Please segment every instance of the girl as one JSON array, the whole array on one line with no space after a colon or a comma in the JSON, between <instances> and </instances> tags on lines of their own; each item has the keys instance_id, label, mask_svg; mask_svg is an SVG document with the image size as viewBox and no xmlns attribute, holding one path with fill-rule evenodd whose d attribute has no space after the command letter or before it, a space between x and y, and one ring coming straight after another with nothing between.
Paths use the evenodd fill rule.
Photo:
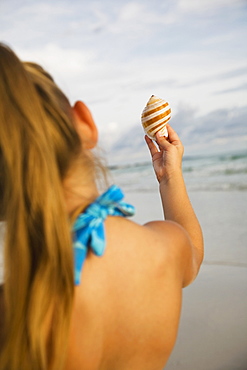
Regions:
<instances>
[{"instance_id":1,"label":"girl","mask_svg":"<svg viewBox=\"0 0 247 370\"><path fill-rule=\"evenodd\" d=\"M181 168L183 147L175 131L168 125L169 139L156 135L159 149L146 137L158 181L166 221L153 221L142 226L130 221L125 216L133 214L133 208L122 201L123 193L114 185L100 196L96 185L97 161L91 153L98 140L97 129L89 110L80 100L72 106L48 73L36 64L22 62L7 46L0 44L0 215L4 231L2 239L4 246L4 274L0 296L0 370L59 370L162 370L166 363L175 343L181 308L182 288L191 283L197 275L203 258L203 242L201 229L187 195Z\"/></svg>"}]
</instances>

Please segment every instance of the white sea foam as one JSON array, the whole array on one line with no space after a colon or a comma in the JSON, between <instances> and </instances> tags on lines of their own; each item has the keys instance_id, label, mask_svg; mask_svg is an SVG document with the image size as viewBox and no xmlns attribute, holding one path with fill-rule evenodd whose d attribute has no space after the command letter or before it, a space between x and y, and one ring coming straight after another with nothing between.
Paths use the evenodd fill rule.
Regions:
<instances>
[{"instance_id":1,"label":"white sea foam","mask_svg":"<svg viewBox=\"0 0 247 370\"><path fill-rule=\"evenodd\" d=\"M185 157L183 160L183 170L185 180L188 190L198 191L199 190L215 191L228 190L226 191L236 190L247 191L247 152L242 153L197 157ZM147 162L148 163L134 163L121 166L115 166L112 170L113 181L127 191L150 191L157 190L157 183L151 163Z\"/></svg>"}]
</instances>

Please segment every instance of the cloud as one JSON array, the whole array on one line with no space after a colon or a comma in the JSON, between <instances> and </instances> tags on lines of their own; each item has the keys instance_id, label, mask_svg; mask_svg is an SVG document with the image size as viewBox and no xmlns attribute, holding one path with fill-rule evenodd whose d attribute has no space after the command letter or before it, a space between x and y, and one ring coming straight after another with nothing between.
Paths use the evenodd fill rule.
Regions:
<instances>
[{"instance_id":1,"label":"cloud","mask_svg":"<svg viewBox=\"0 0 247 370\"><path fill-rule=\"evenodd\" d=\"M47 43L45 46L41 47L32 48L31 50L19 48L17 52L21 55L22 59L26 58L27 59L32 60L43 63L48 64L50 68L54 70L63 72L71 76L78 75L78 71L79 72L87 70L89 65L94 59L93 53L83 51L79 49L69 48L63 48L56 44L52 43Z\"/></svg>"},{"instance_id":2,"label":"cloud","mask_svg":"<svg viewBox=\"0 0 247 370\"><path fill-rule=\"evenodd\" d=\"M247 67L244 66L236 69L230 70L224 73L222 73L218 75L218 79L227 79L242 76L247 76Z\"/></svg>"},{"instance_id":3,"label":"cloud","mask_svg":"<svg viewBox=\"0 0 247 370\"><path fill-rule=\"evenodd\" d=\"M231 88L223 90L221 90L217 92L214 93L217 94L222 94L235 92L240 91L247 91L247 83L243 83L245 84L242 84L238 86Z\"/></svg>"},{"instance_id":4,"label":"cloud","mask_svg":"<svg viewBox=\"0 0 247 370\"><path fill-rule=\"evenodd\" d=\"M240 77L247 77L247 68L242 66L233 69L231 68L223 72L212 74L207 75L202 78L192 81L188 84L181 84L178 86L183 87L194 86L217 81L228 80Z\"/></svg>"},{"instance_id":5,"label":"cloud","mask_svg":"<svg viewBox=\"0 0 247 370\"><path fill-rule=\"evenodd\" d=\"M223 109L215 111L197 118L195 110L182 107L174 117L171 124L178 133L184 145L186 155L215 154L221 152L229 152L247 149L247 106L237 110L231 109ZM107 153L108 160L112 164L121 164L130 162L144 162L150 160L149 155L144 139L144 133L140 123L137 123L131 130L127 130L113 143Z\"/></svg>"},{"instance_id":6,"label":"cloud","mask_svg":"<svg viewBox=\"0 0 247 370\"><path fill-rule=\"evenodd\" d=\"M247 106L236 109L233 108L229 109L219 109L202 116L198 117L191 111L181 110L174 119L174 124L182 140L186 146L191 146L190 150L193 149L193 142L202 145L210 151L211 150L217 152L218 148L214 148L213 145L214 141L220 139L225 140L228 144L228 151L231 151L231 146L234 147L240 138L247 136Z\"/></svg>"},{"instance_id":7,"label":"cloud","mask_svg":"<svg viewBox=\"0 0 247 370\"><path fill-rule=\"evenodd\" d=\"M134 133L134 127L140 124L140 114L150 95L154 94L168 100L172 108L173 117L179 115L189 135L199 123L196 119L222 109L240 109L246 104L243 93L245 85L246 67L245 41L247 33L245 18L246 8L243 1L217 0L213 1L173 0L133 1L93 0L88 2L79 0L40 1L26 0L22 2L15 0L4 0L1 4L0 27L1 37L10 44L22 59L34 60L48 69L72 102L77 99L82 99L88 104L94 116L104 142L110 148L111 144L127 132ZM139 134L135 134L135 141Z\"/></svg>"},{"instance_id":8,"label":"cloud","mask_svg":"<svg viewBox=\"0 0 247 370\"><path fill-rule=\"evenodd\" d=\"M3 5L1 2L1 21L0 25L1 33L1 39L7 41L12 40L14 48L18 44L26 47L31 45L42 46L47 42L51 41L52 37L61 38L69 22L72 12L72 8L68 2L59 2L55 0L54 2L44 1L25 1L21 3L19 1L11 0L9 1L3 1Z\"/></svg>"},{"instance_id":9,"label":"cloud","mask_svg":"<svg viewBox=\"0 0 247 370\"><path fill-rule=\"evenodd\" d=\"M212 1L206 0L199 0L201 1L195 0L178 0L177 3L177 9L180 11L187 13L192 13L190 12L197 13L204 13L211 10L216 10L221 9L225 7L232 7L232 0L216 0ZM239 5L244 4L244 0L233 0L235 1L235 5Z\"/></svg>"}]
</instances>

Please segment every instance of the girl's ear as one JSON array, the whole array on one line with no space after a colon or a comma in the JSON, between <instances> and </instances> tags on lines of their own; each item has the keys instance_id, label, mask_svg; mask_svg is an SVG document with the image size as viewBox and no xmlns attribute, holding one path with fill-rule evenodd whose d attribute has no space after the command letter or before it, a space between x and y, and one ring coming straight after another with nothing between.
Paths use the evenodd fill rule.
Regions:
<instances>
[{"instance_id":1,"label":"girl's ear","mask_svg":"<svg viewBox=\"0 0 247 370\"><path fill-rule=\"evenodd\" d=\"M76 127L76 129L79 135L84 148L87 149L92 149L97 145L98 139L98 131L93 118L90 111L86 105L81 101L77 101L72 109L74 116Z\"/></svg>"}]
</instances>

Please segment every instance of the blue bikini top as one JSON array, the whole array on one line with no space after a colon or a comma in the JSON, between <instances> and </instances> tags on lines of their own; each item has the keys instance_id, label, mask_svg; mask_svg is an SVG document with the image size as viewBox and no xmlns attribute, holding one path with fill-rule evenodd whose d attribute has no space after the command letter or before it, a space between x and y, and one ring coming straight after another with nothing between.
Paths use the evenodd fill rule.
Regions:
<instances>
[{"instance_id":1,"label":"blue bikini top","mask_svg":"<svg viewBox=\"0 0 247 370\"><path fill-rule=\"evenodd\" d=\"M108 215L115 216L130 216L134 215L135 211L134 207L122 201L124 195L120 188L114 185L112 185L107 191L100 196L84 210L84 212L79 215L72 226L73 236L74 264L75 285L79 285L81 272L87 253L89 247L91 249L96 256L102 256L104 252L106 244L104 226L104 221Z\"/></svg>"}]
</instances>

